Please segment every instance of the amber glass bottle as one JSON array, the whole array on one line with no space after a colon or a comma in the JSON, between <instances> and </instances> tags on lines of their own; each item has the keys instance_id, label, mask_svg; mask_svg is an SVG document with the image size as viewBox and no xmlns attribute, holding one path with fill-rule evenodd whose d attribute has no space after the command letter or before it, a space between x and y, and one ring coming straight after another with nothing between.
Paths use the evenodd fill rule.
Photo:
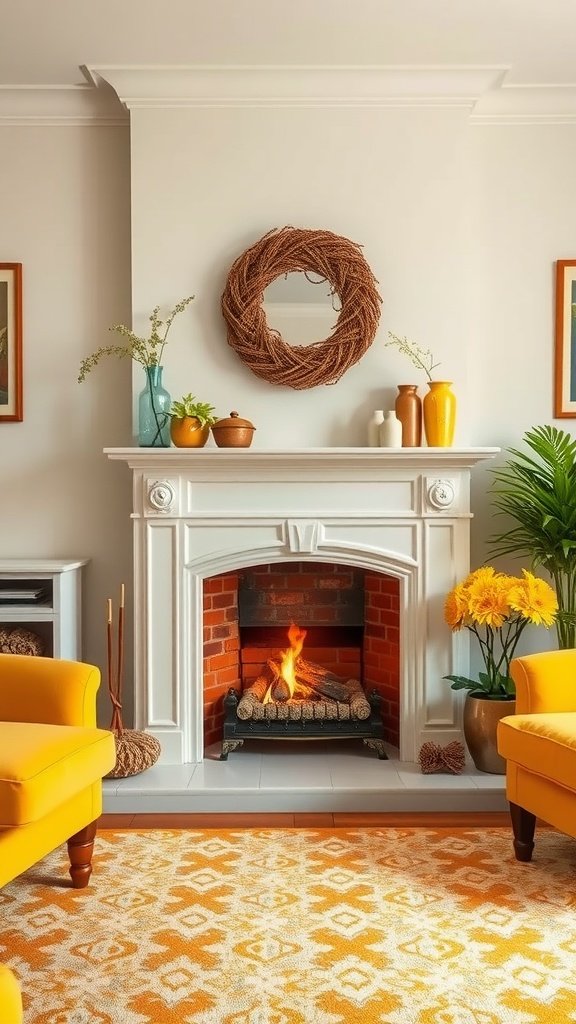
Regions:
<instances>
[{"instance_id":1,"label":"amber glass bottle","mask_svg":"<svg viewBox=\"0 0 576 1024\"><path fill-rule=\"evenodd\" d=\"M422 402L417 393L417 385L398 385L399 394L396 398L395 405L396 415L402 425L402 447L420 447L422 442Z\"/></svg>"}]
</instances>

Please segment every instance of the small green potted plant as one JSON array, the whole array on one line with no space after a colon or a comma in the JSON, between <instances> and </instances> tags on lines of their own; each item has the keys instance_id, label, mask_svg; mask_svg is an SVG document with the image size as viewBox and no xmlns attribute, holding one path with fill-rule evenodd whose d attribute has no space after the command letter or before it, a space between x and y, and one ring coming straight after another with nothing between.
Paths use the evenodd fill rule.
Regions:
<instances>
[{"instance_id":1,"label":"small green potted plant","mask_svg":"<svg viewBox=\"0 0 576 1024\"><path fill-rule=\"evenodd\" d=\"M170 411L170 434L173 444L177 447L203 447L207 442L211 426L216 422L217 417L211 404L198 401L190 392L178 401L173 401Z\"/></svg>"}]
</instances>

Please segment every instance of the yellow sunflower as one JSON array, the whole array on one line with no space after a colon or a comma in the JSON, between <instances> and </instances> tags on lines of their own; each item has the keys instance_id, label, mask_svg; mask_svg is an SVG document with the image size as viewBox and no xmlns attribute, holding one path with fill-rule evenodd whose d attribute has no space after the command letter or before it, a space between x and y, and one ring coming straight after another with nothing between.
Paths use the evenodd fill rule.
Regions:
<instances>
[{"instance_id":1,"label":"yellow sunflower","mask_svg":"<svg viewBox=\"0 0 576 1024\"><path fill-rule=\"evenodd\" d=\"M496 575L496 570L491 566L483 566L471 572L465 579L462 584L463 588L468 588L473 585L487 583L493 579Z\"/></svg>"},{"instance_id":2,"label":"yellow sunflower","mask_svg":"<svg viewBox=\"0 0 576 1024\"><path fill-rule=\"evenodd\" d=\"M509 596L510 607L532 623L538 625L551 626L555 620L558 607L558 601L555 593L548 583L524 569L523 571L524 579L516 581L515 585L510 589Z\"/></svg>"},{"instance_id":3,"label":"yellow sunflower","mask_svg":"<svg viewBox=\"0 0 576 1024\"><path fill-rule=\"evenodd\" d=\"M465 622L468 612L468 607L467 592L463 583L460 583L447 595L444 607L444 618L446 623L455 631L461 629Z\"/></svg>"},{"instance_id":4,"label":"yellow sunflower","mask_svg":"<svg viewBox=\"0 0 576 1024\"><path fill-rule=\"evenodd\" d=\"M470 616L475 623L482 624L495 628L500 628L510 613L509 594L510 587L509 578L493 571L490 573L477 574L475 578L468 587L468 608Z\"/></svg>"}]
</instances>

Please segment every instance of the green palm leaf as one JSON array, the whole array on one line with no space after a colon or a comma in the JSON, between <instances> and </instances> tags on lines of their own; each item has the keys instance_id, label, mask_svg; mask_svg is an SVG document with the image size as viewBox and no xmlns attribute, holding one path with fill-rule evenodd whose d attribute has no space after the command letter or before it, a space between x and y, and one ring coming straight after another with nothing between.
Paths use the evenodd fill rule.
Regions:
<instances>
[{"instance_id":1,"label":"green palm leaf","mask_svg":"<svg viewBox=\"0 0 576 1024\"><path fill-rule=\"evenodd\" d=\"M576 440L567 432L545 424L527 431L523 438L528 451L511 448L507 450L510 457L503 466L492 470L494 479L491 491L496 515L507 519L505 528L489 539L492 557L511 555L530 558L534 566L541 566L549 572L556 588L560 610L557 622L559 647L576 647Z\"/></svg>"}]
</instances>

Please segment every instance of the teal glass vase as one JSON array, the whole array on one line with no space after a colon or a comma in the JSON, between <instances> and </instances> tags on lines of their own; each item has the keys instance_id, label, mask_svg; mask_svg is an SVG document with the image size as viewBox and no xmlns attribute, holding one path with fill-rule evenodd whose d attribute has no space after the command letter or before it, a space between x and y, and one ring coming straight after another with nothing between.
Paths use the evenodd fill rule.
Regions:
<instances>
[{"instance_id":1,"label":"teal glass vase","mask_svg":"<svg viewBox=\"0 0 576 1024\"><path fill-rule=\"evenodd\" d=\"M163 367L157 365L145 367L146 383L138 398L138 443L140 447L170 447L170 420L171 396L162 384Z\"/></svg>"}]
</instances>

